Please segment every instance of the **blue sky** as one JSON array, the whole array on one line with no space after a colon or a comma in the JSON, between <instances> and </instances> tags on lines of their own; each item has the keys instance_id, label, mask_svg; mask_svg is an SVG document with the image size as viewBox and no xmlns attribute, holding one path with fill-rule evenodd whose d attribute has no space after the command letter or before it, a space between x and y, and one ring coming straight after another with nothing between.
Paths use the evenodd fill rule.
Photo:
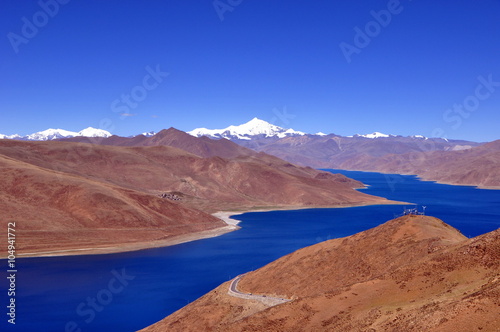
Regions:
<instances>
[{"instance_id":1,"label":"blue sky","mask_svg":"<svg viewBox=\"0 0 500 332\"><path fill-rule=\"evenodd\" d=\"M344 135L377 131L405 135L417 134L482 141L498 140L500 119L500 0L467 1L393 0L389 1L209 0L96 1L68 0L17 1L5 0L0 3L0 133L24 135L51 127L77 131L89 126L98 127L123 136L172 127L187 131L198 127L219 128L242 123L257 117L281 126L312 133L319 131Z\"/></svg>"}]
</instances>

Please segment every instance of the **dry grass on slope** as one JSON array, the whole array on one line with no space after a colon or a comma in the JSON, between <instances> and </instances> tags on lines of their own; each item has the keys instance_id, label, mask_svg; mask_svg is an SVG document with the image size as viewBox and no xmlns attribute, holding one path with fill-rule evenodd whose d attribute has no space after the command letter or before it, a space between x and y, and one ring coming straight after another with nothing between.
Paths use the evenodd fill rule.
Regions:
<instances>
[{"instance_id":1,"label":"dry grass on slope","mask_svg":"<svg viewBox=\"0 0 500 332\"><path fill-rule=\"evenodd\" d=\"M227 295L221 296L227 288L226 283L189 305L143 331L185 331L189 330L206 331L497 331L500 326L499 316L500 282L500 234L499 230L468 240L456 230L435 218L423 216L406 216L386 223L373 229L346 238L332 240L299 250L243 277L239 287L241 291L262 294L295 297L294 301L265 309L254 308L243 317L237 316L248 303L241 299L228 299Z\"/></svg>"}]
</instances>

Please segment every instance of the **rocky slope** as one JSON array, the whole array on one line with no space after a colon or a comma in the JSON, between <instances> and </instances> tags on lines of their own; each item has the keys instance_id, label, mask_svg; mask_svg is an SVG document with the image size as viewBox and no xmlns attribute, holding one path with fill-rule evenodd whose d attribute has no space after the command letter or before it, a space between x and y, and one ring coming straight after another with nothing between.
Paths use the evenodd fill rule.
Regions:
<instances>
[{"instance_id":1,"label":"rocky slope","mask_svg":"<svg viewBox=\"0 0 500 332\"><path fill-rule=\"evenodd\" d=\"M231 147L221 150L236 158L202 157L171 146L112 146L59 141L37 142L0 140L0 207L3 217L0 223L5 226L10 221L17 221L19 236L18 249L20 254L64 252L92 248L114 248L119 251L124 244L134 246L142 242L147 246L177 236L218 229L226 224L209 214L219 210L324 206L336 206L387 203L387 200L361 193L353 189L363 185L358 182L341 176L296 166L273 157L266 157L227 141L215 144L234 144L238 150L231 153ZM201 151L206 141L187 135L194 140L190 146Z\"/></svg>"},{"instance_id":2,"label":"rocky slope","mask_svg":"<svg viewBox=\"0 0 500 332\"><path fill-rule=\"evenodd\" d=\"M420 152L408 153L399 155L393 154L388 155L378 158L364 156L344 162L338 166L342 168L357 170L376 171L389 173L412 174L416 174L424 179L436 181L444 183L464 185L471 185L490 188L500 188L500 139L477 147L455 151L442 151Z\"/></svg>"},{"instance_id":3,"label":"rocky slope","mask_svg":"<svg viewBox=\"0 0 500 332\"><path fill-rule=\"evenodd\" d=\"M500 234L499 230L469 240L453 228L435 218L424 216L404 216L367 231L345 238L332 240L299 250L242 277L237 287L241 292L292 299L292 301L271 307L257 300L240 298L228 295L229 282L223 284L216 289L159 322L143 330L148 332L169 331L411 331L497 331L500 326L499 311L500 301Z\"/></svg>"},{"instance_id":4,"label":"rocky slope","mask_svg":"<svg viewBox=\"0 0 500 332\"><path fill-rule=\"evenodd\" d=\"M334 135L320 136L307 135L298 137L288 137L280 139L263 139L251 141L239 141L238 143L256 150L268 153L300 165L305 165L317 168L331 168L405 174L414 174L428 180L432 180L450 184L471 185L490 188L500 188L500 151L498 141L480 145L473 142L438 139L427 139L416 137L380 137L372 139L363 137L343 137Z\"/></svg>"},{"instance_id":5,"label":"rocky slope","mask_svg":"<svg viewBox=\"0 0 500 332\"><path fill-rule=\"evenodd\" d=\"M118 186L113 184L20 161L0 155L0 179L2 186L0 193L0 209L2 213L1 225L7 227L8 222L16 222L16 247L18 256L31 255L38 253L55 254L96 252L93 248L102 248L106 252L121 251L114 246L140 242L159 241L179 235L216 229L225 226L223 222L207 214L142 191Z\"/></svg>"},{"instance_id":6,"label":"rocky slope","mask_svg":"<svg viewBox=\"0 0 500 332\"><path fill-rule=\"evenodd\" d=\"M468 148L479 145L478 143L456 140L447 140L439 138L429 138L392 136L388 137L368 138L360 136L346 137L331 134L326 136L308 135L297 137L288 137L280 139L258 139L250 141L237 141L242 145L260 151L268 153L297 164L306 165L317 168L339 168L343 163L363 156L376 158L391 154L397 155L414 152L441 151Z\"/></svg>"},{"instance_id":7,"label":"rocky slope","mask_svg":"<svg viewBox=\"0 0 500 332\"><path fill-rule=\"evenodd\" d=\"M77 142L116 146L168 146L175 147L202 157L211 157L216 156L224 158L232 158L240 156L258 155L252 150L248 149L228 140L224 139L216 140L203 136L199 138L190 135L174 128L169 128L161 131L152 136L139 135L132 137L127 137L113 136L105 138L97 138L75 137L63 140L69 142Z\"/></svg>"},{"instance_id":8,"label":"rocky slope","mask_svg":"<svg viewBox=\"0 0 500 332\"><path fill-rule=\"evenodd\" d=\"M498 143L492 142L481 148L481 144L475 142L437 138L426 138L420 135L405 137L378 133L345 137L333 134L325 135L294 134L286 135L278 135L287 131L281 127L278 132L271 124L257 119L257 122L262 122L260 130L248 130L244 129L256 119L242 126L241 130L231 134L231 130L214 131L194 130L191 135L208 135L212 138L203 136L196 138L172 128L162 131L151 138L141 135L131 138L114 136L109 138L94 138L76 137L69 140L73 141L86 142L90 141L108 145L137 146L167 145L177 147L203 157L216 156L231 158L241 155L258 156L254 151L260 152L259 158L270 158L274 156L298 165L320 168L333 168L407 174L415 174L427 179L453 184L473 185L483 187L500 188L500 172L498 152ZM225 139L210 139L225 137L233 141ZM235 148L235 142L242 146Z\"/></svg>"}]
</instances>

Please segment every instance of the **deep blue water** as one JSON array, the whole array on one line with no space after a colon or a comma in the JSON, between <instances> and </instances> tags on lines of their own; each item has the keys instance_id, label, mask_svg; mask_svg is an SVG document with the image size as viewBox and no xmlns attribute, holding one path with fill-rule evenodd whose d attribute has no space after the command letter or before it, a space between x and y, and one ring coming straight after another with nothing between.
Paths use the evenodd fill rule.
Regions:
<instances>
[{"instance_id":1,"label":"deep blue water","mask_svg":"<svg viewBox=\"0 0 500 332\"><path fill-rule=\"evenodd\" d=\"M235 217L241 221L242 229L216 238L201 240L175 246L120 254L18 259L16 299L17 307L16 326L7 324L6 308L1 313L0 331L107 331L134 331L153 323L194 300L220 284L242 273L259 267L297 249L329 239L346 236L374 227L401 213L403 208L400 204L362 207L333 209L316 209L248 213ZM483 190L461 186L452 186L420 181L415 176L387 175L376 173L337 171L370 185L364 192L397 200L425 205L427 214L440 218L470 237L485 233L500 227L500 190ZM6 278L1 277L2 309L7 305ZM0 260L1 265L6 267L6 260ZM0 269L3 277L7 268Z\"/></svg>"}]
</instances>

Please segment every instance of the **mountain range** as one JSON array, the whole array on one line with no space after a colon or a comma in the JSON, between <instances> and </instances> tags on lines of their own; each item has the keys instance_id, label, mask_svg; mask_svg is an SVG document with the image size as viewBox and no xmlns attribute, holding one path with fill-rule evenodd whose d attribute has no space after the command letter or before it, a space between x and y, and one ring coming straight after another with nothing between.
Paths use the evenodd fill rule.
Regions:
<instances>
[{"instance_id":1,"label":"mountain range","mask_svg":"<svg viewBox=\"0 0 500 332\"><path fill-rule=\"evenodd\" d=\"M253 119L250 123L266 129L252 131L253 135L242 136L248 124L242 125L243 130L233 126L231 131L227 130L217 131L218 135L225 135L225 138L251 149L273 155L295 164L317 168L327 168L405 174L416 174L427 180L439 181L443 183L479 186L485 188L500 188L500 158L499 141L491 142L486 144L468 141L442 138L428 138L421 135L406 136L389 135L378 132L365 135L342 136L333 134L324 135L296 134L285 135L286 129L273 127L264 121ZM189 133L199 136L204 134L214 138L214 131L206 130L196 130Z\"/></svg>"},{"instance_id":2,"label":"mountain range","mask_svg":"<svg viewBox=\"0 0 500 332\"><path fill-rule=\"evenodd\" d=\"M53 140L65 138L78 137L108 137L112 135L110 132L101 129L97 129L92 127L89 127L78 132L74 132L61 129L49 129L31 134L30 135L22 136L16 134L7 136L7 135L0 134L0 139L16 139L21 140L42 141Z\"/></svg>"},{"instance_id":3,"label":"mountain range","mask_svg":"<svg viewBox=\"0 0 500 332\"><path fill-rule=\"evenodd\" d=\"M290 136L301 136L306 135L305 133L291 129L285 129L254 117L253 119L246 123L238 126L232 125L223 129L214 129L198 128L188 132L188 134L198 137L205 136L212 138L225 138L231 140L251 140L257 137L275 137L282 138Z\"/></svg>"},{"instance_id":4,"label":"mountain range","mask_svg":"<svg viewBox=\"0 0 500 332\"><path fill-rule=\"evenodd\" d=\"M223 129L214 129L198 128L188 132L189 134L197 137L204 136L217 139L224 138L235 141L242 140L249 141L261 139L293 137L296 136L316 136L321 137L330 135L319 132L315 134L309 134L291 129L283 128L257 118L254 118L246 123L237 126L233 125ZM378 132L376 132L369 134L356 134L348 137L371 138L403 137L398 135L386 134ZM423 139L428 139L424 136L420 135L414 135L410 138ZM335 134L329 134L338 137L343 137Z\"/></svg>"},{"instance_id":5,"label":"mountain range","mask_svg":"<svg viewBox=\"0 0 500 332\"><path fill-rule=\"evenodd\" d=\"M19 255L48 255L96 253L128 250L164 244L184 236L211 236L234 229L210 214L223 210L240 210L347 206L391 203L386 199L368 195L354 189L365 187L362 183L340 175L295 165L265 153L253 151L225 139L213 140L206 137L197 138L171 127L150 137L140 136L129 138L114 136L95 140L80 136L53 141L0 140L0 208L2 215L1 225L17 220L22 220L17 230L24 235L18 242Z\"/></svg>"},{"instance_id":6,"label":"mountain range","mask_svg":"<svg viewBox=\"0 0 500 332\"><path fill-rule=\"evenodd\" d=\"M482 148L483 143L442 138L429 138L422 135L403 136L384 134L379 132L363 135L342 136L334 134L309 134L291 129L286 129L256 118L244 124L220 129L197 128L181 138L152 131L129 137L120 137L98 129L88 128L78 133L51 129L23 137L9 137L24 140L60 140L107 145L130 146L171 145L205 157L211 153L203 153L210 151L216 146L218 155L222 157L233 157L247 148L246 153L251 150L268 154L298 165L316 168L328 168L418 175L428 180L433 180L451 184L472 185L490 188L500 188L500 168L496 166L500 161L499 153L496 148L497 144L491 143ZM243 148L228 145L229 140ZM193 145L193 138L199 138L198 143Z\"/></svg>"},{"instance_id":7,"label":"mountain range","mask_svg":"<svg viewBox=\"0 0 500 332\"><path fill-rule=\"evenodd\" d=\"M216 139L225 138L231 140L253 140L257 138L280 138L309 135L314 136L326 136L326 134L320 132L315 134L307 134L303 132L292 129L286 129L257 118L251 120L241 125L232 125L223 129L214 129L198 128L187 132L191 135L198 137L205 136ZM0 139L42 140L51 140L75 137L108 137L112 135L110 132L100 129L89 127L79 132L74 132L62 129L49 129L24 136L16 135L6 135L0 134ZM389 135L378 132L364 135L357 134L349 137L377 138L394 137L402 137L395 135ZM131 137L142 135L148 137L153 136L158 132L150 131L138 135L130 136ZM413 138L421 138L426 139L423 135L414 135Z\"/></svg>"}]
</instances>

